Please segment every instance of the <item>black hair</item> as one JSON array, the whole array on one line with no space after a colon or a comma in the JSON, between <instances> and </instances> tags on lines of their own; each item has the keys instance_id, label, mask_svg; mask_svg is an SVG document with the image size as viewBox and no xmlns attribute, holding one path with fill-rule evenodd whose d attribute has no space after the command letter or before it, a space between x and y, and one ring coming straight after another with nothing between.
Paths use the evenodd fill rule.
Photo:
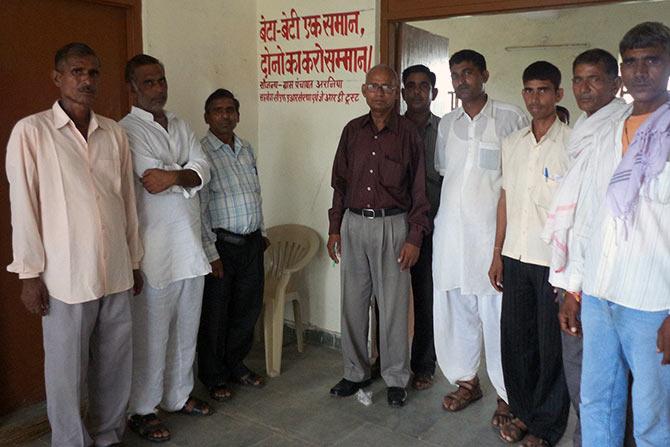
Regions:
<instances>
[{"instance_id":1,"label":"black hair","mask_svg":"<svg viewBox=\"0 0 670 447\"><path fill-rule=\"evenodd\" d=\"M128 61L126 65L124 74L126 82L130 83L133 79L134 81L135 71L138 67L148 65L153 65L157 64L164 68L163 64L157 59L149 55L143 54L138 54L133 57Z\"/></svg>"},{"instance_id":2,"label":"black hair","mask_svg":"<svg viewBox=\"0 0 670 447\"><path fill-rule=\"evenodd\" d=\"M626 33L620 42L619 49L621 56L626 50L654 47L662 48L668 54L670 54L670 28L659 22L644 22L635 26Z\"/></svg>"},{"instance_id":3,"label":"black hair","mask_svg":"<svg viewBox=\"0 0 670 447\"><path fill-rule=\"evenodd\" d=\"M426 66L422 64L417 64L406 68L402 73L402 80L403 86L406 82L408 77L413 73L422 73L427 75L429 79L431 85L434 89L436 82L436 74L433 72Z\"/></svg>"},{"instance_id":4,"label":"black hair","mask_svg":"<svg viewBox=\"0 0 670 447\"><path fill-rule=\"evenodd\" d=\"M94 57L99 60L96 54L92 48L85 44L80 42L73 42L67 44L56 51L54 58L54 68L59 69L60 65L64 63L68 58L74 56L79 57L90 56Z\"/></svg>"},{"instance_id":5,"label":"black hair","mask_svg":"<svg viewBox=\"0 0 670 447\"><path fill-rule=\"evenodd\" d=\"M219 88L209 95L205 103L205 113L209 112L210 104L215 100L221 98L227 98L232 99L236 111L239 115L240 103L233 93L227 89Z\"/></svg>"},{"instance_id":6,"label":"black hair","mask_svg":"<svg viewBox=\"0 0 670 447\"><path fill-rule=\"evenodd\" d=\"M457 52L452 55L449 60L449 66L451 67L454 65L459 64L463 62L470 62L479 68L480 72L484 72L487 68L485 59L483 55L473 50L469 49L465 49Z\"/></svg>"},{"instance_id":7,"label":"black hair","mask_svg":"<svg viewBox=\"0 0 670 447\"><path fill-rule=\"evenodd\" d=\"M572 68L574 73L577 66L581 64L597 65L602 64L607 75L612 79L618 77L618 64L616 59L612 54L605 50L599 48L595 48L583 52L578 55L573 62Z\"/></svg>"},{"instance_id":8,"label":"black hair","mask_svg":"<svg viewBox=\"0 0 670 447\"><path fill-rule=\"evenodd\" d=\"M525 83L532 80L547 80L551 82L556 90L560 87L561 77L560 70L554 65L546 61L536 61L528 66L524 71L522 77L523 82Z\"/></svg>"}]
</instances>

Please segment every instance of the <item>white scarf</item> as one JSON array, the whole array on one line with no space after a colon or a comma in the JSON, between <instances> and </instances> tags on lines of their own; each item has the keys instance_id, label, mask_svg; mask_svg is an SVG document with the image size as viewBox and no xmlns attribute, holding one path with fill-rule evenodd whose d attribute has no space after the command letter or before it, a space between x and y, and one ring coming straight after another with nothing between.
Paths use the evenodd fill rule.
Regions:
<instances>
[{"instance_id":1,"label":"white scarf","mask_svg":"<svg viewBox=\"0 0 670 447\"><path fill-rule=\"evenodd\" d=\"M552 202L541 238L552 247L551 264L550 266L553 278L557 277L553 274L564 272L567 264L568 254L568 232L574 225L577 206L580 197L582 181L587 174L586 169L591 155L594 136L607 125L622 118L628 113L631 107L620 98L616 98L587 118L585 113L579 118L571 134L567 150L573 164L564 176ZM565 288L565 284L555 284L559 281L552 281L555 286Z\"/></svg>"}]
</instances>

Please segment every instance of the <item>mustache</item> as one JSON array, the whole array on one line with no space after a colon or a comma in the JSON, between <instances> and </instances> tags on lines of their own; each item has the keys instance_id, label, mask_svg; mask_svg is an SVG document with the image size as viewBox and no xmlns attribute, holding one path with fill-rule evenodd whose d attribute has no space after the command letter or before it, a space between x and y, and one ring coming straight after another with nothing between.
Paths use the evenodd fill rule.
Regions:
<instances>
[{"instance_id":1,"label":"mustache","mask_svg":"<svg viewBox=\"0 0 670 447\"><path fill-rule=\"evenodd\" d=\"M92 86L85 86L78 89L78 91L82 93L96 93L98 89Z\"/></svg>"}]
</instances>

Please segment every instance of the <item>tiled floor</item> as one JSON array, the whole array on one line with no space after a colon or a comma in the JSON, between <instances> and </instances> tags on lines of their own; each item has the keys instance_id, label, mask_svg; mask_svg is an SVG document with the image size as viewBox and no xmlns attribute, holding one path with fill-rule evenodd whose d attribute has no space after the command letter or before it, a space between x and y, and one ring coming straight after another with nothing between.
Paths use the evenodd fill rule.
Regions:
<instances>
[{"instance_id":1,"label":"tiled floor","mask_svg":"<svg viewBox=\"0 0 670 447\"><path fill-rule=\"evenodd\" d=\"M280 377L269 380L264 389L234 388L234 399L225 403L215 403L217 413L210 417L202 418L166 414L165 421L172 432L172 439L164 446L252 446L256 447L311 446L388 446L504 446L489 423L495 404L495 395L485 373L481 375L485 397L460 413L448 414L440 406L442 396L450 388L439 374L436 385L428 391L418 392L410 389L407 405L399 409L390 408L386 402L385 385L380 378L367 389L373 391L373 405L366 407L353 398L338 399L329 396L328 391L341 377L342 370L340 353L323 347L307 345L304 354L297 353L295 344L284 347L283 373ZM248 365L259 372L264 371L263 351L257 346L249 357ZM126 433L124 446L149 446L154 444L142 440L133 433ZM24 446L41 447L49 445L49 435L44 436ZM571 445L569 434L558 444L563 447ZM198 384L195 395L205 396L203 389ZM567 433L571 433L574 425L572 416Z\"/></svg>"}]
</instances>

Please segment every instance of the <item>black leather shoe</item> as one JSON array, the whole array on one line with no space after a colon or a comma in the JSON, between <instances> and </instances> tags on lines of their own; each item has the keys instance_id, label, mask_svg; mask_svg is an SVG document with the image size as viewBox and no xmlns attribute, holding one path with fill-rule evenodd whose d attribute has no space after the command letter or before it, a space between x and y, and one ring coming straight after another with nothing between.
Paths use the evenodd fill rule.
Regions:
<instances>
[{"instance_id":1,"label":"black leather shoe","mask_svg":"<svg viewBox=\"0 0 670 447\"><path fill-rule=\"evenodd\" d=\"M343 378L334 387L330 389L330 394L334 396L345 397L355 394L358 390L367 386L371 383L369 379L361 382L353 382Z\"/></svg>"},{"instance_id":2,"label":"black leather shoe","mask_svg":"<svg viewBox=\"0 0 670 447\"><path fill-rule=\"evenodd\" d=\"M406 392L405 388L399 387L387 387L387 398L388 404L392 407L401 407L405 404L407 396L407 392Z\"/></svg>"}]
</instances>

